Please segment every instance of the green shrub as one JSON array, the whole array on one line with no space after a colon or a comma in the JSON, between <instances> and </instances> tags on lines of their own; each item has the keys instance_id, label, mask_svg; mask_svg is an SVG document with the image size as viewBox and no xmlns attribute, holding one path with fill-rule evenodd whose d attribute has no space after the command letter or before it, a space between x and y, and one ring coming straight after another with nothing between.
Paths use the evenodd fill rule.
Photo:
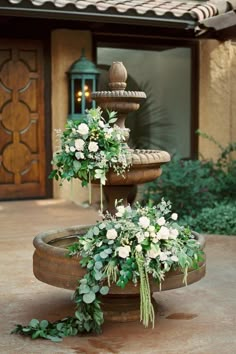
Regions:
<instances>
[{"instance_id":1,"label":"green shrub","mask_svg":"<svg viewBox=\"0 0 236 354\"><path fill-rule=\"evenodd\" d=\"M152 182L146 184L143 195L143 202L147 203L148 202L159 203L162 197L171 201L173 205L173 209L177 210L180 216L187 215L196 216L201 211L202 207L210 207L219 200L219 196L227 192L227 188L225 185L225 177L226 173L221 169L215 169L214 163L211 161L205 162L198 160L181 160L180 157L173 157L170 163L163 166L163 171L160 178Z\"/></svg>"},{"instance_id":2,"label":"green shrub","mask_svg":"<svg viewBox=\"0 0 236 354\"><path fill-rule=\"evenodd\" d=\"M193 229L198 232L203 233L217 234L236 235L236 207L235 203L231 203L227 204L224 202L218 203L212 208L203 208L199 214L195 218L186 216L182 219L182 224L188 223L191 227Z\"/></svg>"},{"instance_id":3,"label":"green shrub","mask_svg":"<svg viewBox=\"0 0 236 354\"><path fill-rule=\"evenodd\" d=\"M195 230L197 227L197 220L199 220L199 229L203 230L202 226L203 224L202 219L205 223L210 222L205 227L212 231L203 231L206 232L211 232L231 234L235 233L235 212L233 206L236 200L236 160L229 157L232 151L236 151L236 143L232 143L224 148L211 137L205 134L199 133L204 137L216 144L220 150L219 159L215 162L212 160L207 161L203 160L184 160L177 156L173 156L171 161L163 167L162 175L154 181L146 184L143 190L142 203L146 203L155 204L159 203L162 197L171 201L173 208L178 212L179 216L184 218L188 217L194 220ZM223 224L222 230L218 227L210 225L217 225L215 219L225 218L226 212L229 212L229 218L234 216L234 220L227 222L227 227ZM203 212L203 208L206 213L207 217L200 216ZM223 219L220 223L224 224Z\"/></svg>"}]
</instances>

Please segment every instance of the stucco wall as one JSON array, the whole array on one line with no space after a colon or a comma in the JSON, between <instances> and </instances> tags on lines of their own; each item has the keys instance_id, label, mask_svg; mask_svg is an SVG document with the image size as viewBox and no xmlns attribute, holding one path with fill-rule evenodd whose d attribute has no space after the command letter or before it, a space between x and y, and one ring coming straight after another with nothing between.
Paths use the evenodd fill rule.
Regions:
<instances>
[{"instance_id":1,"label":"stucco wall","mask_svg":"<svg viewBox=\"0 0 236 354\"><path fill-rule=\"evenodd\" d=\"M88 31L84 31L60 29L53 31L51 36L52 80L52 133L53 151L57 151L57 146L55 129L64 129L68 114L68 81L66 72L67 72L73 62L79 59L82 48L84 48L86 57L91 61L92 45L91 33ZM63 186L59 186L59 182L53 181L53 194L54 198L60 198L74 201L79 204L81 204L88 201L88 192L87 188L82 188L79 180L75 180L69 183L64 181ZM96 185L93 192L93 202L98 194Z\"/></svg>"},{"instance_id":2,"label":"stucco wall","mask_svg":"<svg viewBox=\"0 0 236 354\"><path fill-rule=\"evenodd\" d=\"M225 147L229 142L236 141L236 66L236 45L230 41L222 42L214 40L200 40L200 85L199 90L200 94L199 107L199 128L202 132L212 136L218 142ZM205 158L211 158L216 159L220 150L212 143L206 139L199 137L199 153Z\"/></svg>"}]
</instances>

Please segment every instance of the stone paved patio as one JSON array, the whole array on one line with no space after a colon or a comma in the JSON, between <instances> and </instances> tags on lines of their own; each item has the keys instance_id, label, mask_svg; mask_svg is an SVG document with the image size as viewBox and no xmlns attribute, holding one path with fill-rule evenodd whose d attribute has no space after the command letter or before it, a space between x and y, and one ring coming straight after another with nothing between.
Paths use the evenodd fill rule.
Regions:
<instances>
[{"instance_id":1,"label":"stone paved patio","mask_svg":"<svg viewBox=\"0 0 236 354\"><path fill-rule=\"evenodd\" d=\"M207 260L207 272L206 277L197 283L180 289L155 294L159 309L157 314L155 329L144 329L141 323L105 323L102 335L98 336L94 335L66 338L60 343L53 343L42 339L34 341L26 337L9 334L15 323L27 324L31 318L47 319L52 321L73 313L72 292L52 287L35 279L32 271L33 239L37 233L48 230L72 225L93 223L99 218L96 210L91 208L85 209L74 204L58 200L31 200L33 201L0 202L1 281L0 286L0 307L1 311L0 334L0 354L104 354L115 353L124 354L128 353L137 354L232 354L236 353L236 236L226 236L208 235L206 248Z\"/></svg>"}]
</instances>

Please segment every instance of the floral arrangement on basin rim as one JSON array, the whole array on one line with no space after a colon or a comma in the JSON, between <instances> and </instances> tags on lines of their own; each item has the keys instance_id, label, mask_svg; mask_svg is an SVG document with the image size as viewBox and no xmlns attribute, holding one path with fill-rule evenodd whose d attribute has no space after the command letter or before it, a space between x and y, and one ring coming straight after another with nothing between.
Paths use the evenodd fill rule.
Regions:
<instances>
[{"instance_id":1,"label":"floral arrangement on basin rim","mask_svg":"<svg viewBox=\"0 0 236 354\"><path fill-rule=\"evenodd\" d=\"M165 279L165 274L171 270L181 269L183 273L183 282L187 284L188 268L199 268L199 264L203 259L203 253L199 243L194 236L188 226L180 226L177 221L178 215L171 211L171 203L163 199L157 206L142 206L137 202L132 209L130 206L125 207L118 202L116 206L116 215L105 213L102 220L95 225L90 227L85 235L78 237L78 241L69 247L69 256L79 256L81 266L86 268L86 273L79 282L74 294L74 300L76 304L76 309L74 317L69 317L59 321L52 323L45 320L41 321L34 319L25 327L18 324L13 333L21 333L30 335L34 338L41 337L56 341L60 341L62 337L87 332L100 332L103 321L103 314L101 306L102 297L108 294L111 286L117 286L123 288L130 282L139 287L140 297L140 319L146 327L151 323L154 328L155 315L151 299L151 282L156 282L161 288L161 284Z\"/></svg>"},{"instance_id":2,"label":"floral arrangement on basin rim","mask_svg":"<svg viewBox=\"0 0 236 354\"><path fill-rule=\"evenodd\" d=\"M116 173L121 175L127 170L131 164L131 158L129 150L125 142L126 129L121 129L116 123L116 112L108 112L108 122L103 118L101 108L87 110L86 117L82 117L78 120L68 120L64 131L56 130L60 141L60 146L58 151L54 154L52 164L55 166L48 177L61 181L65 180L69 181L73 178L77 178L81 180L83 186L90 186L91 180L97 179L100 180L101 186L106 184L106 174L111 167ZM89 198L91 202L91 189L90 187Z\"/></svg>"}]
</instances>

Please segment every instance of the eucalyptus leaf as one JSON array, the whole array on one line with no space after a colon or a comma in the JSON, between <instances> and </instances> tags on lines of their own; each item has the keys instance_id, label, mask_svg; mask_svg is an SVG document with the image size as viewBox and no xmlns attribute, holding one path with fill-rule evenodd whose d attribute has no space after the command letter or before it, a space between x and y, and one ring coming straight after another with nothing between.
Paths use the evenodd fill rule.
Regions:
<instances>
[{"instance_id":1,"label":"eucalyptus leaf","mask_svg":"<svg viewBox=\"0 0 236 354\"><path fill-rule=\"evenodd\" d=\"M96 270L94 276L95 280L97 280L98 281L102 279L103 274L101 272L97 271Z\"/></svg>"},{"instance_id":2,"label":"eucalyptus leaf","mask_svg":"<svg viewBox=\"0 0 236 354\"><path fill-rule=\"evenodd\" d=\"M94 292L90 291L89 293L83 295L83 301L87 304L88 304L92 303L95 299L96 297Z\"/></svg>"},{"instance_id":3,"label":"eucalyptus leaf","mask_svg":"<svg viewBox=\"0 0 236 354\"><path fill-rule=\"evenodd\" d=\"M46 329L47 328L49 323L48 322L47 320L42 320L40 323L40 328L42 329Z\"/></svg>"},{"instance_id":4,"label":"eucalyptus leaf","mask_svg":"<svg viewBox=\"0 0 236 354\"><path fill-rule=\"evenodd\" d=\"M95 236L99 235L100 231L98 227L94 227L93 230L93 232Z\"/></svg>"},{"instance_id":5,"label":"eucalyptus leaf","mask_svg":"<svg viewBox=\"0 0 236 354\"><path fill-rule=\"evenodd\" d=\"M103 263L100 261L96 261L95 263L95 267L98 271L99 270L103 267Z\"/></svg>"},{"instance_id":6,"label":"eucalyptus leaf","mask_svg":"<svg viewBox=\"0 0 236 354\"><path fill-rule=\"evenodd\" d=\"M100 256L102 259L106 259L108 256L108 254L104 251L103 250L100 254Z\"/></svg>"},{"instance_id":7,"label":"eucalyptus leaf","mask_svg":"<svg viewBox=\"0 0 236 354\"><path fill-rule=\"evenodd\" d=\"M102 286L100 290L100 293L103 295L107 295L109 291L109 287L107 286Z\"/></svg>"},{"instance_id":8,"label":"eucalyptus leaf","mask_svg":"<svg viewBox=\"0 0 236 354\"><path fill-rule=\"evenodd\" d=\"M86 284L81 284L79 287L79 293L81 294L85 294L90 292L90 287Z\"/></svg>"},{"instance_id":9,"label":"eucalyptus leaf","mask_svg":"<svg viewBox=\"0 0 236 354\"><path fill-rule=\"evenodd\" d=\"M29 326L33 328L37 328L39 324L39 320L35 319L33 319L29 322Z\"/></svg>"}]
</instances>

